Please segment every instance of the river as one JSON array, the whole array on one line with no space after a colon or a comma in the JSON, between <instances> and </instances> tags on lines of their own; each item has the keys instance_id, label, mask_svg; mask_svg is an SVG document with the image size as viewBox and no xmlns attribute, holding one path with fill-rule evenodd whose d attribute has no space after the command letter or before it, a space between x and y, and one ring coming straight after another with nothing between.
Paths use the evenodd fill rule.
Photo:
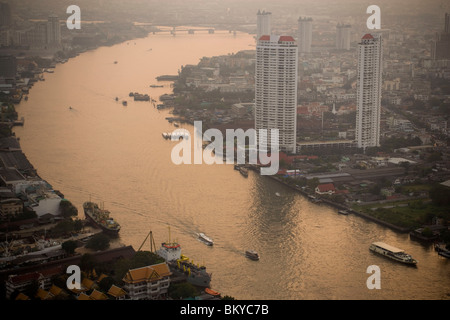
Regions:
<instances>
[{"instance_id":1,"label":"river","mask_svg":"<svg viewBox=\"0 0 450 320\"><path fill-rule=\"evenodd\" d=\"M16 107L20 117L25 117L25 126L15 129L23 150L40 175L76 205L83 219L82 204L89 199L103 204L121 225L120 241L137 249L151 229L157 243L168 240L169 235L180 243L184 254L198 263L205 264L212 275L211 288L239 299L301 300L308 299L450 299L450 262L436 254L432 247L410 240L408 234L400 234L354 215L342 216L330 207L312 204L299 194L267 177L251 172L246 179L229 165L174 165L170 157L174 142L162 139L161 132L171 132L175 128L164 119L170 115L168 110L157 110L148 102L134 102L128 96L129 92L146 93L155 98L172 91L168 82L163 88L150 88L158 75L176 74L182 65L198 63L200 58L254 49L252 35L223 33L212 34L158 34L87 52L56 67L54 73L45 74L46 81L37 82L31 90L28 101L23 101ZM415 269L370 253L369 245L375 241L382 241L404 249L420 262ZM366 269L371 265L378 265L381 271L381 290L368 290ZM215 240L214 247L209 247L197 240L196 232L203 232ZM256 249L262 258L258 261L249 260L243 255L246 249ZM128 100L128 106L123 106L121 100Z\"/></svg>"}]
</instances>

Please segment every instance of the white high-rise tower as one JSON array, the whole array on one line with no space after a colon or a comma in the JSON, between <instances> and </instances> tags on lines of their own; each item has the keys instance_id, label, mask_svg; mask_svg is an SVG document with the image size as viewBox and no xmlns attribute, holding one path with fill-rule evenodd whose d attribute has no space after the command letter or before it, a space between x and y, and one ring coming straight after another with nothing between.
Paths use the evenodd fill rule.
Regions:
<instances>
[{"instance_id":1,"label":"white high-rise tower","mask_svg":"<svg viewBox=\"0 0 450 320\"><path fill-rule=\"evenodd\" d=\"M258 39L256 50L255 100L255 128L259 136L259 129L264 129L268 130L267 141L263 141L263 146L266 142L270 149L271 136L269 129L279 129L279 149L291 153L296 153L296 111L297 103L298 47L293 37L288 36L265 35ZM258 136L258 144L261 137Z\"/></svg>"},{"instance_id":2,"label":"white high-rise tower","mask_svg":"<svg viewBox=\"0 0 450 320\"><path fill-rule=\"evenodd\" d=\"M302 18L300 17L298 20L298 50L300 54L306 53L310 53L311 51L312 35L312 18L308 17Z\"/></svg>"},{"instance_id":3,"label":"white high-rise tower","mask_svg":"<svg viewBox=\"0 0 450 320\"><path fill-rule=\"evenodd\" d=\"M258 40L261 36L265 35L269 35L272 33L271 18L271 14L272 13L258 10L257 17L257 30L256 39Z\"/></svg>"},{"instance_id":4,"label":"white high-rise tower","mask_svg":"<svg viewBox=\"0 0 450 320\"><path fill-rule=\"evenodd\" d=\"M375 35L367 34L362 37L361 41L358 45L358 59L357 82L357 101L356 130L355 136L358 148L376 147L380 145L380 124L381 102L382 72L382 40L381 35Z\"/></svg>"}]
</instances>

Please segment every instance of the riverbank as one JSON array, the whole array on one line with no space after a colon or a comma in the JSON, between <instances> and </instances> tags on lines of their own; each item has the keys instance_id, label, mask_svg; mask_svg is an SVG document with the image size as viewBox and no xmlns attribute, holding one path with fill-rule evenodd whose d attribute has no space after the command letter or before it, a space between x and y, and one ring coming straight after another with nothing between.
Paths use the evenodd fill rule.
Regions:
<instances>
[{"instance_id":1,"label":"riverbank","mask_svg":"<svg viewBox=\"0 0 450 320\"><path fill-rule=\"evenodd\" d=\"M283 181L279 178L273 175L269 175L265 176L289 188L294 190L302 195L307 199L311 199L310 196L314 196L314 203L318 205L320 203L324 203L330 206L339 210L345 210L350 213L354 214L367 220L374 222L378 224L389 228L395 231L402 233L407 233L411 231L411 229L398 226L392 224L387 222L370 216L361 212L354 210L347 206L331 201L322 197L317 196L317 194L311 194L305 191L300 188L287 183ZM251 169L259 174L259 169L255 166L250 166Z\"/></svg>"}]
</instances>

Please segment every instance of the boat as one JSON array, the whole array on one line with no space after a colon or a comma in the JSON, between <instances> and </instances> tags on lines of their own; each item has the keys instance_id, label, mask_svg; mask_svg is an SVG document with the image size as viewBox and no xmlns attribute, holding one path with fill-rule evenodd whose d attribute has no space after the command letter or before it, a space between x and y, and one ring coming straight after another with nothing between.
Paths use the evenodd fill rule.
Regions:
<instances>
[{"instance_id":1,"label":"boat","mask_svg":"<svg viewBox=\"0 0 450 320\"><path fill-rule=\"evenodd\" d=\"M193 259L191 262L188 257L182 254L179 259L177 259L175 263L172 262L168 264L174 268L170 270L178 271L177 272L182 274L187 277L186 280L193 285L200 287L209 287L212 275L206 271L206 267L194 264Z\"/></svg>"},{"instance_id":2,"label":"boat","mask_svg":"<svg viewBox=\"0 0 450 320\"><path fill-rule=\"evenodd\" d=\"M114 60L114 64L117 64L119 62L115 61Z\"/></svg>"},{"instance_id":3,"label":"boat","mask_svg":"<svg viewBox=\"0 0 450 320\"><path fill-rule=\"evenodd\" d=\"M350 213L346 210L339 210L338 213L342 215L347 215Z\"/></svg>"},{"instance_id":4,"label":"boat","mask_svg":"<svg viewBox=\"0 0 450 320\"><path fill-rule=\"evenodd\" d=\"M175 127L179 127L179 124L177 123L173 123L173 124Z\"/></svg>"},{"instance_id":5,"label":"boat","mask_svg":"<svg viewBox=\"0 0 450 320\"><path fill-rule=\"evenodd\" d=\"M214 243L212 239L207 236L203 233L199 233L197 234L199 239L209 246L213 246Z\"/></svg>"},{"instance_id":6,"label":"boat","mask_svg":"<svg viewBox=\"0 0 450 320\"><path fill-rule=\"evenodd\" d=\"M397 248L382 242L376 242L372 243L369 249L374 252L399 262L410 265L415 265L417 264L417 260L413 259L412 256L404 252L404 250L400 249Z\"/></svg>"},{"instance_id":7,"label":"boat","mask_svg":"<svg viewBox=\"0 0 450 320\"><path fill-rule=\"evenodd\" d=\"M220 293L210 288L205 288L205 293L206 293L213 296L220 296Z\"/></svg>"},{"instance_id":8,"label":"boat","mask_svg":"<svg viewBox=\"0 0 450 320\"><path fill-rule=\"evenodd\" d=\"M244 177L248 177L248 169L244 167L241 166L239 169L239 171Z\"/></svg>"},{"instance_id":9,"label":"boat","mask_svg":"<svg viewBox=\"0 0 450 320\"><path fill-rule=\"evenodd\" d=\"M450 258L450 250L447 249L445 245L446 244L442 244L436 243L434 246L435 250L439 253L437 254L446 258Z\"/></svg>"},{"instance_id":10,"label":"boat","mask_svg":"<svg viewBox=\"0 0 450 320\"><path fill-rule=\"evenodd\" d=\"M156 254L163 258L169 266L172 273L177 276L185 277L187 282L191 283L193 285L201 287L209 287L211 280L212 275L206 271L206 267L194 264L194 261L189 259L189 258L181 253L181 247L179 243L175 241L170 241L170 230L169 232L169 241L161 243L160 249L156 251Z\"/></svg>"},{"instance_id":11,"label":"boat","mask_svg":"<svg viewBox=\"0 0 450 320\"><path fill-rule=\"evenodd\" d=\"M134 93L134 100L137 101L150 101L150 98L148 94L146 94Z\"/></svg>"},{"instance_id":12,"label":"boat","mask_svg":"<svg viewBox=\"0 0 450 320\"><path fill-rule=\"evenodd\" d=\"M87 219L89 221L93 224L101 229L106 233L110 235L117 236L121 228L119 224L114 219L110 217L110 211L99 208L98 204L90 201L86 201L83 205L84 212Z\"/></svg>"},{"instance_id":13,"label":"boat","mask_svg":"<svg viewBox=\"0 0 450 320\"><path fill-rule=\"evenodd\" d=\"M123 106L127 106L127 101L123 100L125 101L122 101Z\"/></svg>"},{"instance_id":14,"label":"boat","mask_svg":"<svg viewBox=\"0 0 450 320\"><path fill-rule=\"evenodd\" d=\"M162 85L150 85L151 88L161 88L165 86Z\"/></svg>"},{"instance_id":15,"label":"boat","mask_svg":"<svg viewBox=\"0 0 450 320\"><path fill-rule=\"evenodd\" d=\"M282 195L278 192L277 192L274 194L278 197L280 197Z\"/></svg>"},{"instance_id":16,"label":"boat","mask_svg":"<svg viewBox=\"0 0 450 320\"><path fill-rule=\"evenodd\" d=\"M118 101L120 99L117 97L116 96L115 101Z\"/></svg>"},{"instance_id":17,"label":"boat","mask_svg":"<svg viewBox=\"0 0 450 320\"><path fill-rule=\"evenodd\" d=\"M250 259L253 260L259 260L259 255L256 251L252 250L248 250L245 252L245 256Z\"/></svg>"},{"instance_id":18,"label":"boat","mask_svg":"<svg viewBox=\"0 0 450 320\"><path fill-rule=\"evenodd\" d=\"M34 249L29 246L21 246L23 247L16 250L11 250L7 247L12 247L13 243L9 243L1 245L6 247L3 253L0 257L0 262L10 262L19 261L19 259L26 260L26 258L30 258L30 259L34 256L36 256L48 253L62 249L62 245L59 241L51 239L39 239L35 241ZM21 253L15 254L10 251L17 251Z\"/></svg>"},{"instance_id":19,"label":"boat","mask_svg":"<svg viewBox=\"0 0 450 320\"><path fill-rule=\"evenodd\" d=\"M171 138L171 135L169 133L163 132L162 134L163 138L167 140L167 139Z\"/></svg>"}]
</instances>

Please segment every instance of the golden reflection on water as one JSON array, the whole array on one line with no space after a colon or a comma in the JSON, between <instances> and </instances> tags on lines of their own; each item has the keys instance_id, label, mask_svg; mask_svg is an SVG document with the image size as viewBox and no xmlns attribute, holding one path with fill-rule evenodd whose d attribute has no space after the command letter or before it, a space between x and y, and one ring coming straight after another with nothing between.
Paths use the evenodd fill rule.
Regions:
<instances>
[{"instance_id":1,"label":"golden reflection on water","mask_svg":"<svg viewBox=\"0 0 450 320\"><path fill-rule=\"evenodd\" d=\"M85 53L56 68L55 73L45 75L46 81L37 83L31 90L28 101L23 101L16 109L26 120L25 127L15 129L25 153L38 170L39 174L76 205L82 218L82 203L92 197L93 201L103 202L122 226L120 237L123 243L138 249L150 229L158 243L167 240L170 225L172 239L177 239L182 245L183 253L200 263L204 263L212 274L212 288L240 299L442 299L449 290L450 277L448 261L439 258L433 250L410 240L408 235L399 234L357 217L338 215L334 209L309 203L306 199L267 177L260 177L251 171L246 179L230 165L174 165L170 157L174 142L163 140L161 133L176 129L164 119L171 114L166 110L157 110L149 102L134 102L128 96L129 92L147 93L154 98L171 91L169 82L162 88L149 88L156 83L155 77L164 74L176 74L181 65L196 64L202 56L211 56L252 49L253 37L243 34L216 34L186 35L151 35L146 38ZM372 254L368 249L372 241L384 241L405 249L420 261L418 268L407 268ZM375 291L366 288L366 268L373 263L382 269L382 289ZM207 247L196 239L196 232L203 232L215 240L215 247ZM257 250L262 258L256 262L245 258L244 253L247 249ZM127 108L122 105L121 100L128 100ZM192 126L184 126L192 133Z\"/></svg>"}]
</instances>

